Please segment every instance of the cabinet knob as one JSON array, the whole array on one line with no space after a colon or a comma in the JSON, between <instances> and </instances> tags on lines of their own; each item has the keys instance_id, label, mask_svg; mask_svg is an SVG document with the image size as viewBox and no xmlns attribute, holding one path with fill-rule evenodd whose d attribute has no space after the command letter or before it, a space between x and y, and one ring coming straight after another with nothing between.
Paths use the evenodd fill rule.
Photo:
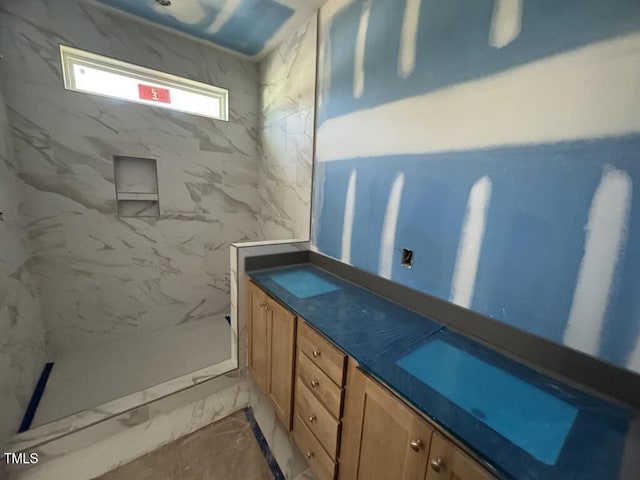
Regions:
<instances>
[{"instance_id":1,"label":"cabinet knob","mask_svg":"<svg viewBox=\"0 0 640 480\"><path fill-rule=\"evenodd\" d=\"M316 388L319 384L318 380L312 380L310 383L310 384L312 388Z\"/></svg>"},{"instance_id":2,"label":"cabinet knob","mask_svg":"<svg viewBox=\"0 0 640 480\"><path fill-rule=\"evenodd\" d=\"M444 466L444 461L439 456L438 458L431 460L430 464L432 469L437 472L440 472L443 466Z\"/></svg>"},{"instance_id":3,"label":"cabinet knob","mask_svg":"<svg viewBox=\"0 0 640 480\"><path fill-rule=\"evenodd\" d=\"M266 304L265 302L262 302L258 305L261 305L259 306L263 308L267 305Z\"/></svg>"},{"instance_id":4,"label":"cabinet knob","mask_svg":"<svg viewBox=\"0 0 640 480\"><path fill-rule=\"evenodd\" d=\"M418 452L421 448L423 444L423 442L419 439L415 439L410 441L410 446L414 451Z\"/></svg>"},{"instance_id":5,"label":"cabinet knob","mask_svg":"<svg viewBox=\"0 0 640 480\"><path fill-rule=\"evenodd\" d=\"M315 358L319 357L321 353L319 349L314 349L312 353Z\"/></svg>"},{"instance_id":6,"label":"cabinet knob","mask_svg":"<svg viewBox=\"0 0 640 480\"><path fill-rule=\"evenodd\" d=\"M264 307L263 307L265 311L268 311L270 307L269 306L265 304Z\"/></svg>"},{"instance_id":7,"label":"cabinet knob","mask_svg":"<svg viewBox=\"0 0 640 480\"><path fill-rule=\"evenodd\" d=\"M314 457L314 452L310 451L306 451L306 456L309 460L310 459Z\"/></svg>"},{"instance_id":8,"label":"cabinet knob","mask_svg":"<svg viewBox=\"0 0 640 480\"><path fill-rule=\"evenodd\" d=\"M317 420L315 415L312 415L308 417L309 422L312 423Z\"/></svg>"}]
</instances>

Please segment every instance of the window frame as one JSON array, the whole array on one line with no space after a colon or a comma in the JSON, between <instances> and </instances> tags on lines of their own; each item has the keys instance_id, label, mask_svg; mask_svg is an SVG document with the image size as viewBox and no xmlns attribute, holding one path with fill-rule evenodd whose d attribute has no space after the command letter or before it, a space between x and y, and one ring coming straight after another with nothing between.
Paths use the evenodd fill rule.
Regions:
<instances>
[{"instance_id":1,"label":"window frame","mask_svg":"<svg viewBox=\"0 0 640 480\"><path fill-rule=\"evenodd\" d=\"M228 97L229 93L227 89L152 69L60 44L59 46L64 84L66 90L90 94L142 105L157 107L217 120L228 121ZM83 66L115 74L123 75L135 80L154 83L165 87L177 89L217 99L220 106L220 117L176 108L175 104L153 103L142 100L138 101L114 95L105 94L79 88L76 84L74 65Z\"/></svg>"}]
</instances>

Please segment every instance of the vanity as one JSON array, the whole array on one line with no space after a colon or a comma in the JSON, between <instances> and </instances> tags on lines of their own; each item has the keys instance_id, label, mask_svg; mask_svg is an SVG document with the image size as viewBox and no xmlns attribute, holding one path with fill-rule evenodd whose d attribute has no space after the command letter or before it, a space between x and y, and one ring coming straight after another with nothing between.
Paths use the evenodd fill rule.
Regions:
<instances>
[{"instance_id":1,"label":"vanity","mask_svg":"<svg viewBox=\"0 0 640 480\"><path fill-rule=\"evenodd\" d=\"M631 410L555 380L447 327L308 263L249 272L248 311L249 370L258 387L269 397L279 419L292 436L320 480L438 479L477 480L512 478L520 480L617 479L628 429L633 416Z\"/></svg>"}]
</instances>

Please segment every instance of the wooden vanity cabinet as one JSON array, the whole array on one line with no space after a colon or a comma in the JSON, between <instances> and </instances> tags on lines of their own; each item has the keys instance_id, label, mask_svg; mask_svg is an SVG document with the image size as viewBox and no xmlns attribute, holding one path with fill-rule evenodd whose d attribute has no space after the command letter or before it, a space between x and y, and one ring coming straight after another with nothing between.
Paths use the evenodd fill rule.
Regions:
<instances>
[{"instance_id":1,"label":"wooden vanity cabinet","mask_svg":"<svg viewBox=\"0 0 640 480\"><path fill-rule=\"evenodd\" d=\"M248 311L248 367L254 380L258 386L263 392L268 393L267 383L269 373L268 369L269 359L268 345L269 331L267 304L267 295L250 281L249 286Z\"/></svg>"},{"instance_id":2,"label":"wooden vanity cabinet","mask_svg":"<svg viewBox=\"0 0 640 480\"><path fill-rule=\"evenodd\" d=\"M494 476L460 448L447 439L422 417L375 380L359 371L354 360L349 359L345 392L344 414L342 420L342 434L338 468L339 480L495 480Z\"/></svg>"},{"instance_id":3,"label":"wooden vanity cabinet","mask_svg":"<svg viewBox=\"0 0 640 480\"><path fill-rule=\"evenodd\" d=\"M256 383L263 392L269 396L278 417L287 429L291 431L293 394L293 382L295 351L296 323L296 316L272 299L256 285L250 282L249 286L248 325L249 349L248 367Z\"/></svg>"},{"instance_id":4,"label":"wooden vanity cabinet","mask_svg":"<svg viewBox=\"0 0 640 480\"><path fill-rule=\"evenodd\" d=\"M293 436L297 444L308 460L318 480L331 480L335 479L340 438L343 392L345 373L346 355L339 349L300 318L298 324L296 344L297 348Z\"/></svg>"},{"instance_id":5,"label":"wooden vanity cabinet","mask_svg":"<svg viewBox=\"0 0 640 480\"><path fill-rule=\"evenodd\" d=\"M249 369L256 383L268 396L278 416L306 457L319 480L333 480L337 475L339 480L494 480L494 476L462 449L450 441L429 422L378 382L358 369L356 361L346 355L303 320L299 319L253 283L249 281L248 315Z\"/></svg>"},{"instance_id":6,"label":"wooden vanity cabinet","mask_svg":"<svg viewBox=\"0 0 640 480\"><path fill-rule=\"evenodd\" d=\"M425 480L433 427L377 382L363 374L350 358L347 374L341 445L338 474L340 480Z\"/></svg>"},{"instance_id":7,"label":"wooden vanity cabinet","mask_svg":"<svg viewBox=\"0 0 640 480\"><path fill-rule=\"evenodd\" d=\"M435 432L432 438L431 448L429 458L429 466L427 472L426 480L494 480L493 476L476 462L469 456L438 432Z\"/></svg>"}]
</instances>

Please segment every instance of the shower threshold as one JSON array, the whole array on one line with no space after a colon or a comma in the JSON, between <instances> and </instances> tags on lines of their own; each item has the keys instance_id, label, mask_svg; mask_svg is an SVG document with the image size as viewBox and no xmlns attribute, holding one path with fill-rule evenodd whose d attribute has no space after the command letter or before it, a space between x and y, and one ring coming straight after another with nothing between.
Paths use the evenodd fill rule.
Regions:
<instances>
[{"instance_id":1,"label":"shower threshold","mask_svg":"<svg viewBox=\"0 0 640 480\"><path fill-rule=\"evenodd\" d=\"M11 443L37 444L62 436L136 407L216 377L237 368L237 361L231 359L231 328L222 315L212 319L197 320L149 334L131 337L62 355L57 359L32 423L31 429L15 436Z\"/></svg>"}]
</instances>

